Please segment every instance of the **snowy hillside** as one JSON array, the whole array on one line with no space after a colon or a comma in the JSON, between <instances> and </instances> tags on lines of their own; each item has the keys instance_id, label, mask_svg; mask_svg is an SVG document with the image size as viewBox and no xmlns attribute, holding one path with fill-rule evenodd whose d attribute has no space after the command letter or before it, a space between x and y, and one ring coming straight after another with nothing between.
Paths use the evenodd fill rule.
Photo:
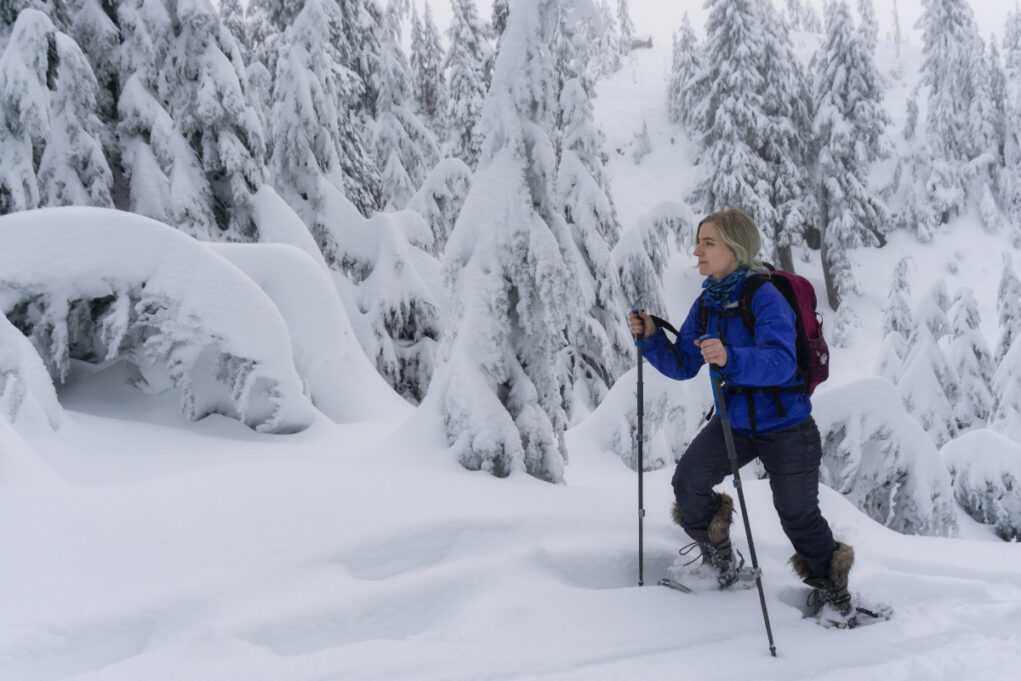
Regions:
<instances>
[{"instance_id":1,"label":"snowy hillside","mask_svg":"<svg viewBox=\"0 0 1021 681\"><path fill-rule=\"evenodd\" d=\"M837 538L856 547L851 593L894 608L891 621L845 631L819 627L802 612L808 590L788 564L793 551L755 464L744 469L744 487L777 655L771 658L757 592L737 586L723 593L692 574L677 550L690 540L671 520L673 464L700 427L712 399L707 374L679 383L645 369L644 586L639 583L635 368L624 316L635 303L678 323L702 285L689 250L696 222L691 193L710 176L700 141L670 118L671 36L689 4L632 0L635 34L654 34L653 48L634 50L586 96L586 75L574 72L560 91L535 55L572 49L542 42L600 2L534 2L497 37L510 47L493 62L465 0L436 12L462 30L459 116L475 117L456 142L433 135L447 113L403 106L431 97L402 72L429 73L428 13L410 67L396 48L404 2L251 0L218 2L222 26L207 2L121 2L116 25L94 0L73 3L73 23L58 2L0 20L0 108L1 198L0 262L0 681L572 681L783 680L1002 681L1015 677L1021 638L1021 349L1012 320L1021 318L1017 225L993 227L976 199L931 232L891 229L885 247L847 247L851 287L842 292L842 342L832 342L831 376L812 399L825 449L819 503ZM889 153L871 164L868 179L903 209L915 187L896 185L898 162L920 152L921 129L909 140L910 101L925 122L928 100L917 95L924 58L918 33L899 49L883 36L876 46ZM830 339L837 326L819 250L796 244L792 260L815 287ZM354 25L376 62L349 70L334 51ZM791 52L804 67L825 42L821 32L792 32ZM88 208L38 200L71 191L95 193ZM138 63L102 52L121 29ZM99 146L131 177L119 197ZM350 96L366 126L356 130L335 104ZM475 75L491 69L493 81L484 109ZM82 153L56 154L53 138L79 140ZM665 576L693 584L693 595L656 585ZM731 533L738 551L751 555L740 518ZM689 15L701 37L707 12L699 1ZM108 118L99 121L71 110L90 103ZM193 70L178 70L176 60L202 53ZM479 0L486 18L508 2ZM594 69L617 52L587 53ZM109 207L124 197L142 216ZM185 16L180 43L163 43ZM126 82L121 103L103 87ZM207 97L194 113L184 91ZM232 191L237 209L220 211Z\"/></svg>"}]
</instances>

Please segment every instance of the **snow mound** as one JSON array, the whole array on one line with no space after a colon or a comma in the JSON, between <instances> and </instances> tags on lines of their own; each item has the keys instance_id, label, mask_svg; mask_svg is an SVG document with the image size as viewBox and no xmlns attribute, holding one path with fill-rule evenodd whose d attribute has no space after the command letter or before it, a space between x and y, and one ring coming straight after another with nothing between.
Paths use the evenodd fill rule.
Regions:
<instances>
[{"instance_id":1,"label":"snow mound","mask_svg":"<svg viewBox=\"0 0 1021 681\"><path fill-rule=\"evenodd\" d=\"M886 379L877 377L859 380L833 389L820 391L813 399L813 413L822 436L824 453L821 471L821 481L844 495L873 519L901 533L950 536L958 533L950 476L932 440L918 422L905 412L896 388Z\"/></svg>"},{"instance_id":2,"label":"snow mound","mask_svg":"<svg viewBox=\"0 0 1021 681\"><path fill-rule=\"evenodd\" d=\"M971 517L984 524L992 525L997 535L1006 541L1021 541L1021 445L991 430L980 429L971 431L945 445L940 452L950 471L955 495L958 501Z\"/></svg>"},{"instance_id":3,"label":"snow mound","mask_svg":"<svg viewBox=\"0 0 1021 681\"><path fill-rule=\"evenodd\" d=\"M123 357L137 365L150 389L180 388L182 412L193 420L215 412L236 418L255 430L278 433L300 431L312 423L315 413L293 365L289 329L272 301L243 273L205 245L164 224L129 213L97 208L54 208L0 216L0 273L0 309L32 342L56 382L68 377L71 358L96 363Z\"/></svg>"}]
</instances>

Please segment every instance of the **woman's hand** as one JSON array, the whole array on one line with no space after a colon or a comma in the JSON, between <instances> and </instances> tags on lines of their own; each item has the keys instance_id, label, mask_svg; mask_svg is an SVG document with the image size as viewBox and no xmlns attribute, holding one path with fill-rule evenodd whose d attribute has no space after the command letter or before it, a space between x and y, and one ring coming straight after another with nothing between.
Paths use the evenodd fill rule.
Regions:
<instances>
[{"instance_id":1,"label":"woman's hand","mask_svg":"<svg viewBox=\"0 0 1021 681\"><path fill-rule=\"evenodd\" d=\"M649 316L641 309L636 312L632 311L629 316L631 334L643 338L643 339L651 337L656 331L656 326Z\"/></svg>"},{"instance_id":2,"label":"woman's hand","mask_svg":"<svg viewBox=\"0 0 1021 681\"><path fill-rule=\"evenodd\" d=\"M708 338L704 340L695 340L694 342L701 350L702 355L707 364L714 364L720 367L726 366L728 359L726 348L720 340L715 338Z\"/></svg>"}]
</instances>

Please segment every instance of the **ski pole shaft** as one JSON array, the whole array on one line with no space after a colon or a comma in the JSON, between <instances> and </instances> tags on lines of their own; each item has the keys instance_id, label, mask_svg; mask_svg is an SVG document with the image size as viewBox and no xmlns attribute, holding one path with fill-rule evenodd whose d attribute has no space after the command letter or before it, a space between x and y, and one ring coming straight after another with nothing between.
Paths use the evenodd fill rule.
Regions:
<instances>
[{"instance_id":1,"label":"ski pole shaft","mask_svg":"<svg viewBox=\"0 0 1021 681\"><path fill-rule=\"evenodd\" d=\"M734 480L733 484L737 491L741 513L749 546L749 551L755 576L766 631L771 655L776 658L776 650L771 629L761 577L761 571L758 564L740 476L739 468L734 441L725 399L720 383L720 367L714 364L709 367L716 410L721 422L726 446ZM709 336L703 336L701 340L706 340Z\"/></svg>"},{"instance_id":2,"label":"ski pole shaft","mask_svg":"<svg viewBox=\"0 0 1021 681\"><path fill-rule=\"evenodd\" d=\"M644 466L643 445L644 435L643 431L644 411L643 378L643 350L637 334L635 339L637 354L637 433L636 438L637 442L638 496L638 538L639 586L644 586L644 567L643 522L645 514L643 492L643 470ZM637 307L633 312L638 313Z\"/></svg>"}]
</instances>

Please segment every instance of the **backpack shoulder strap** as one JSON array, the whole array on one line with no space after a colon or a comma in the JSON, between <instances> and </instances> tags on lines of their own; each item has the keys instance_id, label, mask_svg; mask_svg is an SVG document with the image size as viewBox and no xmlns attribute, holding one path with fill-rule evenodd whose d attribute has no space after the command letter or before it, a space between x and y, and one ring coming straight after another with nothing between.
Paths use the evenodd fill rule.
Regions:
<instances>
[{"instance_id":1,"label":"backpack shoulder strap","mask_svg":"<svg viewBox=\"0 0 1021 681\"><path fill-rule=\"evenodd\" d=\"M750 333L754 333L755 317L751 303L752 299L759 288L764 284L771 281L771 277L769 273L759 273L747 277L742 287L739 299L739 313L746 328Z\"/></svg>"}]
</instances>

